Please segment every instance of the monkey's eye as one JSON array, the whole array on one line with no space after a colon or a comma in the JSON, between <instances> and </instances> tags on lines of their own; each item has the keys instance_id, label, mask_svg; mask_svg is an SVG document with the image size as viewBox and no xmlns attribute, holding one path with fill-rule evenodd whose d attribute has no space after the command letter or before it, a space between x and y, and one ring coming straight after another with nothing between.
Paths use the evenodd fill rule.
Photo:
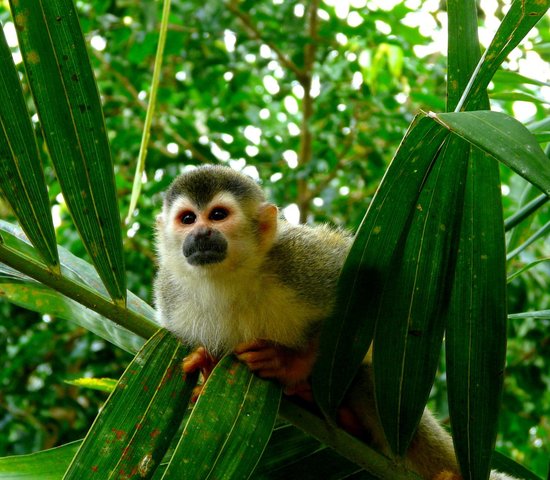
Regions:
<instances>
[{"instance_id":1,"label":"monkey's eye","mask_svg":"<svg viewBox=\"0 0 550 480\"><path fill-rule=\"evenodd\" d=\"M217 207L211 210L208 218L211 220L215 221L219 221L223 220L228 217L229 213L229 211L225 208L221 207Z\"/></svg>"},{"instance_id":2,"label":"monkey's eye","mask_svg":"<svg viewBox=\"0 0 550 480\"><path fill-rule=\"evenodd\" d=\"M195 223L196 219L196 215L193 212L187 211L180 215L180 220L182 224L186 224L187 225Z\"/></svg>"}]
</instances>

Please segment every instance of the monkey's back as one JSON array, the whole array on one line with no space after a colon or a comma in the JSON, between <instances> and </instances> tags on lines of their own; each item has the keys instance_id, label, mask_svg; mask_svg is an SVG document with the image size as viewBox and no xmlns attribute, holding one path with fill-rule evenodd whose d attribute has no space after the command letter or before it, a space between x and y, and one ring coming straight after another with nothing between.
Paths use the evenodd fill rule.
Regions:
<instances>
[{"instance_id":1,"label":"monkey's back","mask_svg":"<svg viewBox=\"0 0 550 480\"><path fill-rule=\"evenodd\" d=\"M337 280L352 242L352 237L348 232L331 228L327 224L313 227L305 225L292 225L286 222L280 222L278 236L266 259L266 270L274 272L281 280L283 284L287 285L297 292L304 301L322 307L326 304L327 309L332 309L336 293Z\"/></svg>"}]
</instances>

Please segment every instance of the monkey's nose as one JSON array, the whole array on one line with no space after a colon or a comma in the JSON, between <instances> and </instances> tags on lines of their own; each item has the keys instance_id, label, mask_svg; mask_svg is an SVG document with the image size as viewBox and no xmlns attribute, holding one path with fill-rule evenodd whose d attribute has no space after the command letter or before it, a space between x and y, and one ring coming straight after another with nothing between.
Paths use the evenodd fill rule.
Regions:
<instances>
[{"instance_id":1,"label":"monkey's nose","mask_svg":"<svg viewBox=\"0 0 550 480\"><path fill-rule=\"evenodd\" d=\"M213 233L213 229L206 227L200 227L194 230L196 231L192 234L196 239L210 238L211 237Z\"/></svg>"},{"instance_id":2,"label":"monkey's nose","mask_svg":"<svg viewBox=\"0 0 550 480\"><path fill-rule=\"evenodd\" d=\"M223 235L218 231L210 228L200 228L195 231L186 238L183 245L183 253L190 265L202 265L218 263L224 260L227 254L227 241Z\"/></svg>"}]
</instances>

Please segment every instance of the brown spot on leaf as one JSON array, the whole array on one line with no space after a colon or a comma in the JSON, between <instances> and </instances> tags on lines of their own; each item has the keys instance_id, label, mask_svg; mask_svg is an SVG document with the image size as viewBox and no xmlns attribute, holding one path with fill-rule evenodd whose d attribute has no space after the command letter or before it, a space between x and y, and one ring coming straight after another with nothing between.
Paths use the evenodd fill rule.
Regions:
<instances>
[{"instance_id":1,"label":"brown spot on leaf","mask_svg":"<svg viewBox=\"0 0 550 480\"><path fill-rule=\"evenodd\" d=\"M35 50L33 50L28 53L27 59L29 63L34 65L39 63L40 62L40 58L38 54Z\"/></svg>"},{"instance_id":2,"label":"brown spot on leaf","mask_svg":"<svg viewBox=\"0 0 550 480\"><path fill-rule=\"evenodd\" d=\"M24 13L20 13L15 16L14 21L17 30L20 31L25 31L27 22L28 14L27 10Z\"/></svg>"},{"instance_id":3,"label":"brown spot on leaf","mask_svg":"<svg viewBox=\"0 0 550 480\"><path fill-rule=\"evenodd\" d=\"M122 430L114 429L113 427L112 432L114 433L117 440L122 440L126 434L126 432Z\"/></svg>"}]
</instances>

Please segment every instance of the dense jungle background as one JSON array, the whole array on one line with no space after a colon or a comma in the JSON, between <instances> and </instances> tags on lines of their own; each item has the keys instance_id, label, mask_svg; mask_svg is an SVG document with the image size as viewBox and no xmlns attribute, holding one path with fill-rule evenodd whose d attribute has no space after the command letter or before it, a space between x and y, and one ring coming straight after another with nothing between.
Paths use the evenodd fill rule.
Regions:
<instances>
[{"instance_id":1,"label":"dense jungle background","mask_svg":"<svg viewBox=\"0 0 550 480\"><path fill-rule=\"evenodd\" d=\"M185 166L206 163L227 163L260 179L274 201L291 221L330 223L355 230L411 120L417 111L445 110L445 4L437 1L321 1L316 5L314 22L306 18L311 9L296 0L227 1L173 0L161 79L139 204L123 228L129 289L151 303L151 281L155 272L154 223L162 200L161 193ZM33 452L83 437L107 394L70 385L65 382L82 377L118 377L132 357L88 331L53 315L40 315L0 300L0 456ZM160 3L119 0L76 1L100 91L116 172L118 198L123 216L127 215L142 132L158 37ZM550 318L510 317L503 405L497 449L545 476L550 450ZM550 90L550 20L547 16L512 53L496 76L489 91L492 108L513 114L548 143ZM550 263L543 262L509 281L509 313L550 310ZM550 242L544 236L550 220L548 202L507 237L509 253L542 228L541 238L508 261L509 276L535 260L550 257ZM42 147L58 243L83 259L88 257L73 227L60 190ZM505 219L539 194L531 185L502 166L502 188ZM479 10L482 42L491 35L509 2L482 1ZM445 367L443 363L430 402L445 422ZM13 24L7 1L0 1L0 20L17 61L18 56ZM14 221L8 204L0 198L0 218Z\"/></svg>"}]
</instances>

